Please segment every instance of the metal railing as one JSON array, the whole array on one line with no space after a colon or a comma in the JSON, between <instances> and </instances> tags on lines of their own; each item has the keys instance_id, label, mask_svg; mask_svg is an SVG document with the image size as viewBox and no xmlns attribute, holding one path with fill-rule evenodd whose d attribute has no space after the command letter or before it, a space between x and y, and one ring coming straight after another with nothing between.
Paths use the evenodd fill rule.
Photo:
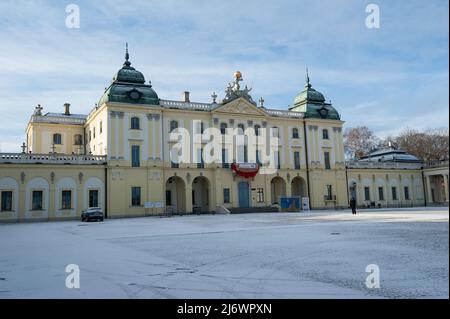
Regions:
<instances>
[{"instance_id":1,"label":"metal railing","mask_svg":"<svg viewBox=\"0 0 450 319\"><path fill-rule=\"evenodd\" d=\"M81 165L98 164L106 164L106 155L86 155L64 154L48 153L50 154L11 153L0 153L0 163L16 164L77 164Z\"/></svg>"}]
</instances>

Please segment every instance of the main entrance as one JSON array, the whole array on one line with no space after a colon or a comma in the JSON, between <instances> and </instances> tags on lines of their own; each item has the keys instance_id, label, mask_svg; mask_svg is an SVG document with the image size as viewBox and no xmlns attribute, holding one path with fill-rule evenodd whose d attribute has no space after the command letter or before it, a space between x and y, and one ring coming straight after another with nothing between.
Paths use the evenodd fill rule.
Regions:
<instances>
[{"instance_id":1,"label":"main entrance","mask_svg":"<svg viewBox=\"0 0 450 319\"><path fill-rule=\"evenodd\" d=\"M239 182L238 185L239 206L239 207L244 208L250 207L249 198L249 186L248 182Z\"/></svg>"}]
</instances>

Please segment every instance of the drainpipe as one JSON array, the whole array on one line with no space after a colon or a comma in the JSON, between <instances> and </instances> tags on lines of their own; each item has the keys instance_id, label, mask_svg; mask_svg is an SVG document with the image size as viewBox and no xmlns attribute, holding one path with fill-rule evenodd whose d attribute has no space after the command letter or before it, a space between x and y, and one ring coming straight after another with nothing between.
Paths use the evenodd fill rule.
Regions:
<instances>
[{"instance_id":1,"label":"drainpipe","mask_svg":"<svg viewBox=\"0 0 450 319\"><path fill-rule=\"evenodd\" d=\"M105 203L105 219L108 218L108 184L108 169L107 164L106 162L104 171L105 173L105 193L104 197Z\"/></svg>"},{"instance_id":2,"label":"drainpipe","mask_svg":"<svg viewBox=\"0 0 450 319\"><path fill-rule=\"evenodd\" d=\"M310 207L308 208L312 209L312 204L311 206L312 200L311 202L310 183L309 164L308 149L307 136L306 123L304 119L303 121L304 136L305 154L306 163L307 175L307 183L308 195L310 203L309 202Z\"/></svg>"}]
</instances>

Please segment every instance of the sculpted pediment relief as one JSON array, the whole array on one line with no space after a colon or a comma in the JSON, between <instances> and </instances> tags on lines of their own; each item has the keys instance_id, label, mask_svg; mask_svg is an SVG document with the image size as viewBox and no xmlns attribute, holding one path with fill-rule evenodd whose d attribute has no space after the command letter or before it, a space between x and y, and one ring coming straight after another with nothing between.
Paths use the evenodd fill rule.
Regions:
<instances>
[{"instance_id":1,"label":"sculpted pediment relief","mask_svg":"<svg viewBox=\"0 0 450 319\"><path fill-rule=\"evenodd\" d=\"M223 113L231 113L247 115L251 115L266 116L266 113L262 110L242 98L240 98L233 101L223 105L219 107L215 110L212 112Z\"/></svg>"}]
</instances>

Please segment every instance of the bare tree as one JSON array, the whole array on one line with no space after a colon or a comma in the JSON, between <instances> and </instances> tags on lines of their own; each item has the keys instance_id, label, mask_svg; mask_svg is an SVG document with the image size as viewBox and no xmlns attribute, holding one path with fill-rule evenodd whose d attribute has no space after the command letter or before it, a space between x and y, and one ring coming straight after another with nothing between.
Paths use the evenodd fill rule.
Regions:
<instances>
[{"instance_id":1,"label":"bare tree","mask_svg":"<svg viewBox=\"0 0 450 319\"><path fill-rule=\"evenodd\" d=\"M394 141L397 147L425 161L430 161L448 159L449 153L449 133L448 128L429 129L424 131L420 131L409 128L405 128L399 135L394 138Z\"/></svg>"},{"instance_id":2,"label":"bare tree","mask_svg":"<svg viewBox=\"0 0 450 319\"><path fill-rule=\"evenodd\" d=\"M345 151L348 156L352 158L359 158L367 154L374 148L377 143L377 139L373 133L368 127L364 126L359 126L352 128L347 128L344 133L344 143Z\"/></svg>"}]
</instances>

